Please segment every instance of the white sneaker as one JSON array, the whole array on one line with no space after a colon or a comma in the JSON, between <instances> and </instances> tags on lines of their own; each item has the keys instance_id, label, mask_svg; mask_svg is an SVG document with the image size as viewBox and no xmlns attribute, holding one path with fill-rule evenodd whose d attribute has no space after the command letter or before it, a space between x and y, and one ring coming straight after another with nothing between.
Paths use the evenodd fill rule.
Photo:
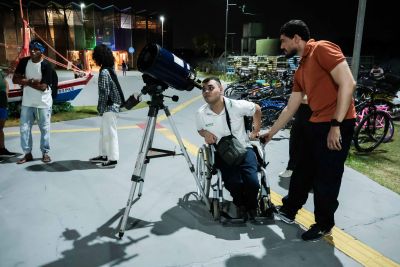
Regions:
<instances>
[{"instance_id":1,"label":"white sneaker","mask_svg":"<svg viewBox=\"0 0 400 267\"><path fill-rule=\"evenodd\" d=\"M292 170L286 170L284 171L280 173L279 172L279 177L284 178L290 178L293 172Z\"/></svg>"}]
</instances>

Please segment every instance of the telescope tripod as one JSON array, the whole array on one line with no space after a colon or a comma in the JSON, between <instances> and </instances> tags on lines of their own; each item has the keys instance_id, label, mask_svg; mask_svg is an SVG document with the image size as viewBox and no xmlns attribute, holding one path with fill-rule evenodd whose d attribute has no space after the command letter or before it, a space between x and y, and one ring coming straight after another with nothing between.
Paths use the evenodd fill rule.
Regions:
<instances>
[{"instance_id":1,"label":"telescope tripod","mask_svg":"<svg viewBox=\"0 0 400 267\"><path fill-rule=\"evenodd\" d=\"M139 154L138 154L133 174L131 179L132 183L127 203L122 220L118 235L120 239L124 234L131 207L134 202L135 191L139 184L138 198L141 198L143 187L147 165L153 157L154 158L172 156L176 155L175 151L171 151L154 148L152 146L157 118L159 110L163 109L180 146L182 153L186 160L199 190L203 196L205 195L203 188L195 173L195 169L189 157L180 135L177 129L167 106L163 105L163 99L165 96L161 93L167 88L162 84L153 84L149 85L146 85L142 91L144 94L149 93L151 97L151 100L149 104L149 109L147 122L144 134L141 141ZM209 199L205 198L205 203L208 209L210 209ZM177 100L177 97L173 97L173 100Z\"/></svg>"}]
</instances>

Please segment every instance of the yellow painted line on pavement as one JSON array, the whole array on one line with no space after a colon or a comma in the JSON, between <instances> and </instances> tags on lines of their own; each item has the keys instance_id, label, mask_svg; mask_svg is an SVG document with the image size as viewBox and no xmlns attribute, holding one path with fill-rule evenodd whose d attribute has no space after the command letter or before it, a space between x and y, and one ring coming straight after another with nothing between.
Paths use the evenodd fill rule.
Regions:
<instances>
[{"instance_id":1,"label":"yellow painted line on pavement","mask_svg":"<svg viewBox=\"0 0 400 267\"><path fill-rule=\"evenodd\" d=\"M174 108L170 111L171 115L172 115L182 110L194 102L202 98L202 95L200 95L198 96L193 98L181 104ZM162 121L166 119L166 115L164 114L159 116L158 117L157 122L158 122Z\"/></svg>"},{"instance_id":2,"label":"yellow painted line on pavement","mask_svg":"<svg viewBox=\"0 0 400 267\"><path fill-rule=\"evenodd\" d=\"M392 260L386 257L382 254L363 243L347 233L335 226L332 230L332 235L329 237L325 237L325 240L336 248L355 260L364 266L395 266L399 267L400 265ZM303 208L298 213L296 217L296 222L304 227L309 228L315 221L313 213ZM271 191L271 196L272 202L276 205L282 205L282 196L275 192Z\"/></svg>"},{"instance_id":3,"label":"yellow painted line on pavement","mask_svg":"<svg viewBox=\"0 0 400 267\"><path fill-rule=\"evenodd\" d=\"M172 131L166 128L160 128L162 129L157 129L157 133L158 132L165 136L166 138L179 145L179 144L175 135ZM182 138L182 141L185 147L188 152L189 153L193 155L197 155L198 147L192 144L188 141L187 140Z\"/></svg>"},{"instance_id":4,"label":"yellow painted line on pavement","mask_svg":"<svg viewBox=\"0 0 400 267\"><path fill-rule=\"evenodd\" d=\"M83 132L94 132L99 131L99 128L77 128L73 129L51 130L51 133L64 133ZM171 114L174 114L182 110L194 102L200 99L203 96L199 96L195 97L179 105L170 111ZM12 131L14 132L4 132L5 136L19 136L21 132L17 131ZM139 126L135 125L130 125L126 126L122 126L116 128L118 129L132 129L139 128ZM165 114L158 116L157 123L161 122L167 118ZM39 134L40 132L39 130L35 130L31 132L33 133L31 134Z\"/></svg>"},{"instance_id":5,"label":"yellow painted line on pavement","mask_svg":"<svg viewBox=\"0 0 400 267\"><path fill-rule=\"evenodd\" d=\"M85 132L97 132L101 129L97 128L76 128L72 129L66 129L52 130L49 132L54 133L66 133ZM121 126L116 128L121 130L128 129L135 129L140 127L136 125L132 125L128 126ZM6 131L5 136L19 136L20 134L20 132L15 131L13 132L7 132ZM34 130L33 129L32 134L40 134L40 131L38 130Z\"/></svg>"}]
</instances>

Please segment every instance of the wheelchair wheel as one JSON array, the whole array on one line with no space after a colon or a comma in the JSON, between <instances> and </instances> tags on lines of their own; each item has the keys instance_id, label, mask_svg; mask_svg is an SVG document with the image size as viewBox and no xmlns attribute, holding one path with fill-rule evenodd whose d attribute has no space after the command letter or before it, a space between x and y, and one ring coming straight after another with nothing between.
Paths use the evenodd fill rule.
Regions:
<instances>
[{"instance_id":1,"label":"wheelchair wheel","mask_svg":"<svg viewBox=\"0 0 400 267\"><path fill-rule=\"evenodd\" d=\"M209 186L210 183L211 169L209 162L209 156L207 152L207 148L208 147L204 146L199 149L197 156L196 175L198 178L200 182L202 188L206 196L202 196L200 190L198 190L198 194L201 198L210 196L209 195L210 185Z\"/></svg>"},{"instance_id":2,"label":"wheelchair wheel","mask_svg":"<svg viewBox=\"0 0 400 267\"><path fill-rule=\"evenodd\" d=\"M212 213L214 220L219 221L220 219L220 207L218 199L213 199L213 208Z\"/></svg>"},{"instance_id":3,"label":"wheelchair wheel","mask_svg":"<svg viewBox=\"0 0 400 267\"><path fill-rule=\"evenodd\" d=\"M270 200L269 200L267 196L261 196L259 200L259 207L260 211L259 214L263 217L272 217L273 215L274 208L273 205Z\"/></svg>"}]
</instances>

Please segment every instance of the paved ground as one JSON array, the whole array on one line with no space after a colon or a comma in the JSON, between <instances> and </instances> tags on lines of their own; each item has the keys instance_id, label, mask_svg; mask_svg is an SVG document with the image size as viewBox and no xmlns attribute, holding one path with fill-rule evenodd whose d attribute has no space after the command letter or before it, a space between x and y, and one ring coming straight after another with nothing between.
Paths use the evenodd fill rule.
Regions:
<instances>
[{"instance_id":1,"label":"paved ground","mask_svg":"<svg viewBox=\"0 0 400 267\"><path fill-rule=\"evenodd\" d=\"M156 159L149 163L142 198L132 206L129 222L130 228L120 242L115 238L122 210L125 206L131 184L130 180L143 131L138 125L146 121L147 109L123 112L118 120L121 159L115 169L103 170L88 162L88 158L97 155L99 117L52 124L51 156L54 162L44 165L39 159L21 166L15 164L16 158L0 162L0 266L330 266L389 265L398 266L400 259L398 244L400 237L400 196L351 169L346 168L339 200L340 205L336 215L337 226L332 239L311 243L301 242L300 235L303 231L299 225L286 225L277 219L268 221L263 225L233 225L225 226L213 221L203 205L189 194L197 189L183 157ZM196 147L202 145L202 140L195 131L194 112L203 103L198 90L187 92L167 90L167 94L178 94L181 98L178 103L166 102L174 113L173 118L194 163ZM286 166L288 146L287 132L280 132L276 139L266 146L266 152L270 163L268 171L274 198L287 194L289 179L281 179L276 175ZM180 150L171 136L170 126L166 120L162 120L154 141L154 147ZM74 101L76 105L93 105L97 102L95 82ZM6 142L9 150L20 151L18 129L9 127L6 131ZM138 92L142 86L139 73L130 72L128 77L121 79L122 87L130 85ZM311 193L304 210L297 218L298 222L306 225L313 209ZM34 134L34 156L39 157L39 134Z\"/></svg>"}]
</instances>

